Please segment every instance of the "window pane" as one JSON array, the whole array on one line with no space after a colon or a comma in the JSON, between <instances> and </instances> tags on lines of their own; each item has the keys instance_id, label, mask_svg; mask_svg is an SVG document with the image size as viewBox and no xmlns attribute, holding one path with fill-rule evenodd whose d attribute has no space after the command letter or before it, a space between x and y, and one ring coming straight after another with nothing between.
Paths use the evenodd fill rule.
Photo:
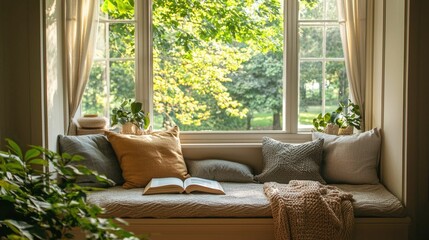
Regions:
<instances>
[{"instance_id":1,"label":"window pane","mask_svg":"<svg viewBox=\"0 0 429 240\"><path fill-rule=\"evenodd\" d=\"M111 62L110 67L110 109L117 107L126 99L135 99L135 78L134 61L114 61L116 62Z\"/></svg>"},{"instance_id":2,"label":"window pane","mask_svg":"<svg viewBox=\"0 0 429 240\"><path fill-rule=\"evenodd\" d=\"M338 20L337 0L326 0L326 19L331 20Z\"/></svg>"},{"instance_id":3,"label":"window pane","mask_svg":"<svg viewBox=\"0 0 429 240\"><path fill-rule=\"evenodd\" d=\"M270 0L250 1L246 0L228 1L207 1L191 0L178 3L167 1L153 1L153 81L154 127L159 128L176 124L183 130L193 131L206 130L248 130L281 129L283 102L282 96L283 76L283 21L282 0Z\"/></svg>"},{"instance_id":4,"label":"window pane","mask_svg":"<svg viewBox=\"0 0 429 240\"><path fill-rule=\"evenodd\" d=\"M98 25L97 36L95 53L94 58L97 59L102 59L106 57L106 49L107 45L106 40L106 23L99 23Z\"/></svg>"},{"instance_id":5,"label":"window pane","mask_svg":"<svg viewBox=\"0 0 429 240\"><path fill-rule=\"evenodd\" d=\"M301 61L300 65L299 94L300 98L299 107L299 123L300 127L306 127L312 125L312 119L322 112L323 81L323 66L322 61Z\"/></svg>"},{"instance_id":6,"label":"window pane","mask_svg":"<svg viewBox=\"0 0 429 240\"><path fill-rule=\"evenodd\" d=\"M134 36L135 28L134 24L111 23L109 26L109 43L110 47L109 50L111 58L119 58L134 57L135 47L135 40Z\"/></svg>"},{"instance_id":7,"label":"window pane","mask_svg":"<svg viewBox=\"0 0 429 240\"><path fill-rule=\"evenodd\" d=\"M338 26L336 27L327 27L326 36L326 43L327 41L326 50L326 57L331 58L342 58L344 57L339 27Z\"/></svg>"},{"instance_id":8,"label":"window pane","mask_svg":"<svg viewBox=\"0 0 429 240\"><path fill-rule=\"evenodd\" d=\"M313 27L301 26L300 29L300 43L299 41L300 47L300 57L322 57L323 55L323 27Z\"/></svg>"},{"instance_id":9,"label":"window pane","mask_svg":"<svg viewBox=\"0 0 429 240\"><path fill-rule=\"evenodd\" d=\"M107 17L111 19L124 20L134 19L134 1L136 0L100 0L101 4L101 9L100 13L102 17Z\"/></svg>"},{"instance_id":10,"label":"window pane","mask_svg":"<svg viewBox=\"0 0 429 240\"><path fill-rule=\"evenodd\" d=\"M324 15L324 10L323 5L324 1L323 0L319 0L309 1L300 0L299 3L299 19L302 20L312 20L323 19Z\"/></svg>"},{"instance_id":11,"label":"window pane","mask_svg":"<svg viewBox=\"0 0 429 240\"><path fill-rule=\"evenodd\" d=\"M83 114L98 114L99 116L103 116L105 112L106 100L106 90L105 71L106 69L105 62L94 62L92 67L86 89L82 98L81 108Z\"/></svg>"},{"instance_id":12,"label":"window pane","mask_svg":"<svg viewBox=\"0 0 429 240\"><path fill-rule=\"evenodd\" d=\"M325 94L327 111L331 106L337 108L340 101L341 103L347 104L349 96L348 83L346 74L345 65L344 61L328 61L326 64L326 90Z\"/></svg>"}]
</instances>

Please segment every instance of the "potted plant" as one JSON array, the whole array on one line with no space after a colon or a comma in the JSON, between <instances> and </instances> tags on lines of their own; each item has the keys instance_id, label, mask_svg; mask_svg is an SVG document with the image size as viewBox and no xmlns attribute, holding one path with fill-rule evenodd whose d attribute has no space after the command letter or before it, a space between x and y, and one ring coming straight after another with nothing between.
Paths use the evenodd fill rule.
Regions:
<instances>
[{"instance_id":1,"label":"potted plant","mask_svg":"<svg viewBox=\"0 0 429 240\"><path fill-rule=\"evenodd\" d=\"M74 180L77 175L93 175L101 182L111 182L107 178L80 165L72 165L68 163L83 160L78 156L71 156L67 154L60 155L56 153L40 147L32 146L24 153L14 141L6 139L9 152L0 152L0 239L69 239L73 238L72 230L81 230L85 235L87 239L138 239L134 235L118 227L112 219L99 218L98 215L103 212L102 208L86 203L87 189L76 184ZM42 170L49 166L49 171Z\"/></svg>"},{"instance_id":2,"label":"potted plant","mask_svg":"<svg viewBox=\"0 0 429 240\"><path fill-rule=\"evenodd\" d=\"M142 109L142 103L129 99L123 101L119 107L113 109L111 115L111 125L114 126L118 124L122 124L122 133L141 135L145 129L146 130L149 127L150 123L149 115L145 113Z\"/></svg>"},{"instance_id":3,"label":"potted plant","mask_svg":"<svg viewBox=\"0 0 429 240\"><path fill-rule=\"evenodd\" d=\"M360 109L358 105L353 103L350 99L347 105L339 103L339 107L333 112L324 114L325 115L319 114L317 117L313 119L313 125L315 130L320 132L324 132L329 134L342 135L347 135L353 133L353 128L360 130L361 124L361 118Z\"/></svg>"}]
</instances>

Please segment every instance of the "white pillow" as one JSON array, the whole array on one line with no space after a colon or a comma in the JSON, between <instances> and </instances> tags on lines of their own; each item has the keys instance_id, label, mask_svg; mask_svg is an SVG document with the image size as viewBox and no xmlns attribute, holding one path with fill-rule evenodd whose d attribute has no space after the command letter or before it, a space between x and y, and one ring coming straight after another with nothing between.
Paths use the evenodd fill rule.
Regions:
<instances>
[{"instance_id":1,"label":"white pillow","mask_svg":"<svg viewBox=\"0 0 429 240\"><path fill-rule=\"evenodd\" d=\"M339 136L316 132L312 132L312 138L317 139L319 138L324 139L322 168L322 175L326 182L331 183L358 184L377 184L379 180L377 173L377 169L379 161L379 157L381 140L381 135L377 129L373 129L366 132L350 135Z\"/></svg>"}]
</instances>

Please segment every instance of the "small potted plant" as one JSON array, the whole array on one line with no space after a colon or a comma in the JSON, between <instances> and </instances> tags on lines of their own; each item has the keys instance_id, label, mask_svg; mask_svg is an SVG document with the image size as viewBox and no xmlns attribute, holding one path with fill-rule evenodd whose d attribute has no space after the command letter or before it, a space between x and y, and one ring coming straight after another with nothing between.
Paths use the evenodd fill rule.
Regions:
<instances>
[{"instance_id":1,"label":"small potted plant","mask_svg":"<svg viewBox=\"0 0 429 240\"><path fill-rule=\"evenodd\" d=\"M349 103L346 105L339 103L339 107L333 112L324 114L324 115L320 114L315 118L313 120L313 125L315 130L320 132L324 132L329 134L340 135L348 135L353 133L353 128L360 130L361 124L361 118L360 109L358 105L353 103L349 99Z\"/></svg>"},{"instance_id":2,"label":"small potted plant","mask_svg":"<svg viewBox=\"0 0 429 240\"><path fill-rule=\"evenodd\" d=\"M113 109L111 115L111 125L114 126L120 124L122 125L121 133L130 134L140 135L149 127L150 123L149 115L145 113L142 109L142 103L128 99L129 100L124 100L122 104L118 107Z\"/></svg>"}]
</instances>

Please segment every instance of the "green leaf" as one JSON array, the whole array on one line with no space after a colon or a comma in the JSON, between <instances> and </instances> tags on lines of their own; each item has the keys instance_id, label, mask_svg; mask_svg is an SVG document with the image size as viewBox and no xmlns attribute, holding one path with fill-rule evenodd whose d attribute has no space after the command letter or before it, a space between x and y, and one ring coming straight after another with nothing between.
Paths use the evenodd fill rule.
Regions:
<instances>
[{"instance_id":1,"label":"green leaf","mask_svg":"<svg viewBox=\"0 0 429 240\"><path fill-rule=\"evenodd\" d=\"M44 159L38 158L36 159L30 159L32 160L28 161L28 164L33 164L46 166L48 165L48 161Z\"/></svg>"},{"instance_id":2,"label":"green leaf","mask_svg":"<svg viewBox=\"0 0 429 240\"><path fill-rule=\"evenodd\" d=\"M141 111L142 107L142 103L138 102L134 102L132 103L131 104L131 112L134 114L136 114Z\"/></svg>"},{"instance_id":3,"label":"green leaf","mask_svg":"<svg viewBox=\"0 0 429 240\"><path fill-rule=\"evenodd\" d=\"M17 162L11 162L6 164L6 169L10 171L15 170L23 171L24 170L24 166Z\"/></svg>"},{"instance_id":4,"label":"green leaf","mask_svg":"<svg viewBox=\"0 0 429 240\"><path fill-rule=\"evenodd\" d=\"M5 189L10 191L13 190L19 189L19 186L9 182L9 181L4 180L0 180L0 187L4 188Z\"/></svg>"},{"instance_id":5,"label":"green leaf","mask_svg":"<svg viewBox=\"0 0 429 240\"><path fill-rule=\"evenodd\" d=\"M29 229L33 226L23 221L17 221L10 219L6 219L8 220L0 221L0 224L5 225L10 228L13 232L21 236L23 236L30 240L31 240L34 238L28 230Z\"/></svg>"},{"instance_id":6,"label":"green leaf","mask_svg":"<svg viewBox=\"0 0 429 240\"><path fill-rule=\"evenodd\" d=\"M17 155L20 159L23 159L23 155L21 150L19 146L12 140L10 139L6 139L7 145L8 143L7 148L11 150L13 154Z\"/></svg>"},{"instance_id":7,"label":"green leaf","mask_svg":"<svg viewBox=\"0 0 429 240\"><path fill-rule=\"evenodd\" d=\"M37 157L42 153L39 150L32 148L28 150L25 154L25 160L26 162L33 158Z\"/></svg>"}]
</instances>

